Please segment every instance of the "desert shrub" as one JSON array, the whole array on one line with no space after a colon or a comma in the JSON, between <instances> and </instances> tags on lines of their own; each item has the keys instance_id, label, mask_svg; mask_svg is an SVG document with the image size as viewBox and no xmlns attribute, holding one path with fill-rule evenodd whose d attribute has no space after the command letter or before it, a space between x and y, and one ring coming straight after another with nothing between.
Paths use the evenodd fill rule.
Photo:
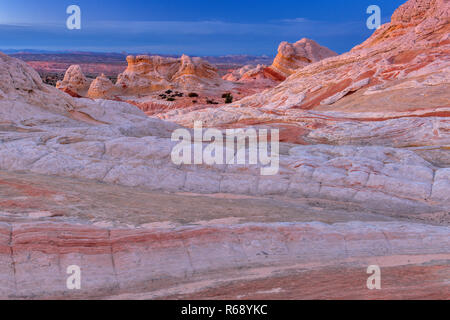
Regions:
<instances>
[{"instance_id":1,"label":"desert shrub","mask_svg":"<svg viewBox=\"0 0 450 320\"><path fill-rule=\"evenodd\" d=\"M233 95L232 97L231 93L224 93L222 96L223 99L225 99L225 103L228 104L233 102Z\"/></svg>"},{"instance_id":2,"label":"desert shrub","mask_svg":"<svg viewBox=\"0 0 450 320\"><path fill-rule=\"evenodd\" d=\"M166 99L168 100L166 101L176 101L176 99L172 97L170 97Z\"/></svg>"},{"instance_id":3,"label":"desert shrub","mask_svg":"<svg viewBox=\"0 0 450 320\"><path fill-rule=\"evenodd\" d=\"M228 104L232 103L233 101L233 96L229 95L231 96L227 96L225 99L225 103Z\"/></svg>"},{"instance_id":4,"label":"desert shrub","mask_svg":"<svg viewBox=\"0 0 450 320\"><path fill-rule=\"evenodd\" d=\"M192 92L188 94L188 97L192 98L200 96L196 93L194 92Z\"/></svg>"},{"instance_id":5,"label":"desert shrub","mask_svg":"<svg viewBox=\"0 0 450 320\"><path fill-rule=\"evenodd\" d=\"M164 92L169 95L173 93L173 91L172 90L168 90Z\"/></svg>"}]
</instances>

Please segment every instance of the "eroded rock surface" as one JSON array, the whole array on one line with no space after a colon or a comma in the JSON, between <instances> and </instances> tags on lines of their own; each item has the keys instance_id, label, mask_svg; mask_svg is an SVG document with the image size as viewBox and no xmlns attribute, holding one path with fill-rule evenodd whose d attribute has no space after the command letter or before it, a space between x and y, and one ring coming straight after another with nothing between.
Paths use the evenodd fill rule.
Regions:
<instances>
[{"instance_id":1,"label":"eroded rock surface","mask_svg":"<svg viewBox=\"0 0 450 320\"><path fill-rule=\"evenodd\" d=\"M142 189L108 185L86 180L77 180L31 174L0 172L0 298L99 298L140 299L206 297L213 298L249 298L262 295L268 298L283 297L288 299L323 298L446 298L449 253L448 216L445 223L422 216L389 217L380 212L370 212L360 207L350 210L339 201L318 202L292 201L278 196L270 200L260 197L217 197L194 194L172 194L146 191ZM379 265L383 271L383 290L377 293L363 289L367 279L367 265ZM82 291L71 291L66 288L67 266L78 265L82 271ZM288 292L287 278L305 280L303 290ZM330 279L330 270L335 271L326 288L317 283L320 279ZM238 289L230 291L237 283L241 283Z\"/></svg>"},{"instance_id":2,"label":"eroded rock surface","mask_svg":"<svg viewBox=\"0 0 450 320\"><path fill-rule=\"evenodd\" d=\"M347 292L357 292L368 298L448 298L450 182L448 80L448 40L443 36L448 28L448 0L411 0L395 13L391 23L382 27L364 44L345 55L310 64L295 73L274 89L224 107L172 111L153 119L134 106L121 101L78 99L43 84L37 73L23 62L0 53L0 298L70 298L89 297L110 298L219 297L218 290L226 297L248 298L261 296L303 298L353 297ZM280 167L277 175L261 176L261 165L177 165L171 159L173 131L183 125L190 128L194 120L203 120L204 126L224 129L237 127L280 128ZM191 58L155 61L159 58L129 57L132 91L177 80L181 87L202 77L215 82L214 70ZM287 294L288 284L302 269L312 281L326 279L327 269L340 275L326 296L310 288L302 294L297 291ZM377 296L363 290L366 278L349 277L350 272L364 272L370 264L381 265L389 282L389 292ZM78 265L83 269L84 289L77 293L66 291L67 265ZM91 89L95 93L110 83L101 77ZM235 296L225 293L240 280L245 280ZM421 107L408 103L420 100ZM392 77L383 76L390 69Z\"/></svg>"}]
</instances>

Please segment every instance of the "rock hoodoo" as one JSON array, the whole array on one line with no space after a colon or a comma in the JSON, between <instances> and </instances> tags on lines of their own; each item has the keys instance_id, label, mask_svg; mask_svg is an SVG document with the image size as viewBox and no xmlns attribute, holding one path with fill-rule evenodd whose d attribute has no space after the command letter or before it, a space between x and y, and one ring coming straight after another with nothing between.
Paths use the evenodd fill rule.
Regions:
<instances>
[{"instance_id":1,"label":"rock hoodoo","mask_svg":"<svg viewBox=\"0 0 450 320\"><path fill-rule=\"evenodd\" d=\"M63 80L58 82L56 86L59 89L75 97L85 96L88 90L90 85L90 81L86 78L82 71L81 67L78 65L71 65L66 72Z\"/></svg>"}]
</instances>

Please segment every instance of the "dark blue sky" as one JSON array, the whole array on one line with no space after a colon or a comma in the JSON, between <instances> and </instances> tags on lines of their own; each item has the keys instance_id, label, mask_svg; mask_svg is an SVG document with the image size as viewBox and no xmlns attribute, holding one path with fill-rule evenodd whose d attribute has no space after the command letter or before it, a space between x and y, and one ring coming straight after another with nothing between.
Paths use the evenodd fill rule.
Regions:
<instances>
[{"instance_id":1,"label":"dark blue sky","mask_svg":"<svg viewBox=\"0 0 450 320\"><path fill-rule=\"evenodd\" d=\"M368 6L375 4L381 7L383 23L388 21L394 10L407 0L293 0L223 0L130 0L126 1L110 0L0 0L0 49L25 49L125 52L146 52L166 54L215 55L241 54L268 55L275 55L278 44L282 41L294 42L304 37L311 38L340 53L347 51L367 38L374 31L366 29L366 21L369 15L365 13ZM66 8L72 4L80 6L82 14L82 30L67 30L66 25Z\"/></svg>"}]
</instances>

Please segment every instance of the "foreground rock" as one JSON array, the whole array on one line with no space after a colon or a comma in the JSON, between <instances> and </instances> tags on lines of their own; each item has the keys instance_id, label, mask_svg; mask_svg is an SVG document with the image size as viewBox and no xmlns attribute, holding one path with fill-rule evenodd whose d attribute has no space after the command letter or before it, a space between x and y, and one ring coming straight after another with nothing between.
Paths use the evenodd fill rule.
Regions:
<instances>
[{"instance_id":1,"label":"foreground rock","mask_svg":"<svg viewBox=\"0 0 450 320\"><path fill-rule=\"evenodd\" d=\"M381 267L404 266L427 263L433 260L449 261L448 229L421 225L370 223L353 223L330 225L314 224L217 226L203 227L190 227L168 230L137 230L96 228L91 226L51 223L14 223L0 225L0 233L4 238L0 246L1 285L0 298L113 297L120 294L145 294L145 298L160 298L172 294L190 292L188 283L204 281L193 292L222 283L240 279L247 280L271 277L277 272L286 270L287 266L299 268L314 264L318 267L329 266L330 261L345 263L365 270L369 263L378 263L387 257L399 257L395 263L380 263ZM66 270L69 265L79 265L83 273L83 289L79 292L69 291L66 286L67 275ZM446 290L445 281L434 281L435 290ZM440 263L441 268L448 273L448 265ZM424 279L419 279L414 286L419 287ZM402 255L409 255L409 261L401 259ZM392 279L404 281L400 275ZM357 286L364 286L366 282L362 280ZM353 285L346 285L347 291ZM419 241L423 234L428 235Z\"/></svg>"},{"instance_id":2,"label":"foreground rock","mask_svg":"<svg viewBox=\"0 0 450 320\"><path fill-rule=\"evenodd\" d=\"M285 198L228 197L160 193L87 181L30 174L1 172L0 189L0 299L21 298L104 298L127 299L182 298L222 298L283 297L287 299L326 298L429 298L444 299L450 254L448 220L444 223L434 219L433 224L440 223L447 226L425 225L417 221L432 222L425 216L405 215L401 220L355 207L350 211L338 201L292 201ZM382 268L382 292L366 290L367 267L374 264ZM66 288L67 266L78 265L82 272L81 291L73 291ZM288 289L288 283L304 282L301 291ZM328 278L326 289L317 282ZM236 217L238 208L245 208L244 213ZM238 282L240 287L229 292ZM131 204L133 209L123 210Z\"/></svg>"}]
</instances>

